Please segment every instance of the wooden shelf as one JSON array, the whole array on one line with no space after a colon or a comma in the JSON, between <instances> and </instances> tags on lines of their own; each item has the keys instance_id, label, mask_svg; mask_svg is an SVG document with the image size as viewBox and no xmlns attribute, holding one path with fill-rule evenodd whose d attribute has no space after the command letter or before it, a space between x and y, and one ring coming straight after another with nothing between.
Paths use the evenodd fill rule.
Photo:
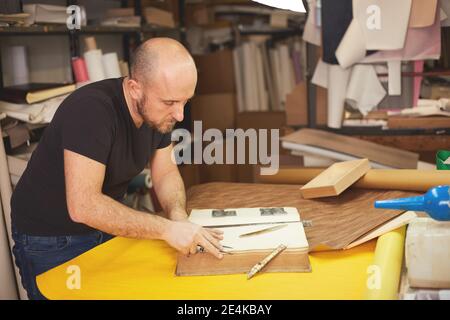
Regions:
<instances>
[{"instance_id":1,"label":"wooden shelf","mask_svg":"<svg viewBox=\"0 0 450 320\"><path fill-rule=\"evenodd\" d=\"M103 33L108 34L115 33L120 34L133 33L137 33L141 31L141 27L127 27L105 26L82 26L80 30L70 30L64 25L32 25L34 26L22 27L0 27L0 35L45 35L64 34L68 34L72 33L77 34L99 34Z\"/></svg>"},{"instance_id":2,"label":"wooden shelf","mask_svg":"<svg viewBox=\"0 0 450 320\"><path fill-rule=\"evenodd\" d=\"M70 30L64 25L32 25L34 26L22 27L18 27L14 26L10 27L0 27L0 36L21 35L40 35L71 34L120 34L139 33L141 32L148 33L174 31L179 31L181 28L175 28L163 27L152 25L144 25L140 27L129 27L107 26L94 26L90 25L86 26L82 26L80 30Z\"/></svg>"},{"instance_id":3,"label":"wooden shelf","mask_svg":"<svg viewBox=\"0 0 450 320\"><path fill-rule=\"evenodd\" d=\"M338 129L333 129L326 127L321 128L317 128L340 134L351 135L357 135L390 136L413 135L439 135L446 136L450 135L450 128L426 129L383 129L380 127L345 127Z\"/></svg>"}]
</instances>

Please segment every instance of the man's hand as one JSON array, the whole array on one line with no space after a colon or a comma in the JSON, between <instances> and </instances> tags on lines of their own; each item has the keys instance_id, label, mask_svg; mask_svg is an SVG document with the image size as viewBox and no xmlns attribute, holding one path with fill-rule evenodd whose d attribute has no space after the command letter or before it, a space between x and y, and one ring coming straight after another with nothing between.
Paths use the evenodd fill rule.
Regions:
<instances>
[{"instance_id":1,"label":"man's hand","mask_svg":"<svg viewBox=\"0 0 450 320\"><path fill-rule=\"evenodd\" d=\"M176 249L186 255L197 253L197 246L201 246L208 252L220 259L224 256L220 253L223 249L219 241L223 239L222 233L220 230L205 228L188 221L171 221L163 235L163 240Z\"/></svg>"}]
</instances>

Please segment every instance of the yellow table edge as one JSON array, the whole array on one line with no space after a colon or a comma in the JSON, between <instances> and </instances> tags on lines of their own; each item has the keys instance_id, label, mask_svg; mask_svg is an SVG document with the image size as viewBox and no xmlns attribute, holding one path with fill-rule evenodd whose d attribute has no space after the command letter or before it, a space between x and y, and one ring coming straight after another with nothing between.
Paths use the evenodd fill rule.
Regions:
<instances>
[{"instance_id":1,"label":"yellow table edge","mask_svg":"<svg viewBox=\"0 0 450 320\"><path fill-rule=\"evenodd\" d=\"M406 226L387 233L372 241L348 250L324 252L314 252L310 254L314 270L314 260L316 264L316 273L313 278L315 282L307 284L300 290L311 290L311 296L303 295L301 299L397 299L403 256L405 233ZM91 292L87 296L68 293L61 285L61 279L69 277L68 272L68 266L84 261L88 255L108 247L106 243L38 276L37 281L38 287L45 296L51 299L135 299L148 298L148 296L130 295L122 296L118 293L107 295L97 295ZM322 286L329 291L333 291L333 282L323 283L321 275L326 279L328 275L321 273L317 260L324 260L326 264L338 264L343 259L350 265L359 263L359 282L352 287L358 287L358 293L352 293L347 296L343 294L334 295L329 292L318 293L316 287ZM190 283L183 287L184 293L177 293L159 298L153 296L149 299L159 300L164 299L187 300L191 299L187 293L190 289L197 290L196 283L187 278L195 279L197 277L176 277L168 274L174 271L160 270L166 279L162 278L157 279L164 283L174 284L177 278L179 282L186 282ZM264 282L273 288L282 279L289 277L284 274L267 273L254 280L250 280L252 285L262 290L257 281ZM232 286L232 282L246 284L241 280L245 275L226 275L216 278L225 286ZM255 298L252 294L246 295L242 292L237 294L235 299L264 299L268 297L259 295L256 289L249 288L247 292L254 290ZM173 262L172 249L165 244L157 244L163 249L161 259ZM274 295L268 299L297 299L295 295L285 294L278 296ZM232 299L231 297L223 297L217 295L208 299ZM207 299L209 298L201 295L194 295L193 299ZM208 283L205 277L199 277L197 281ZM134 240L122 238L124 242ZM169 257L164 257L166 252ZM365 274L363 278L362 274L363 270ZM283 287L283 282L279 285Z\"/></svg>"}]
</instances>

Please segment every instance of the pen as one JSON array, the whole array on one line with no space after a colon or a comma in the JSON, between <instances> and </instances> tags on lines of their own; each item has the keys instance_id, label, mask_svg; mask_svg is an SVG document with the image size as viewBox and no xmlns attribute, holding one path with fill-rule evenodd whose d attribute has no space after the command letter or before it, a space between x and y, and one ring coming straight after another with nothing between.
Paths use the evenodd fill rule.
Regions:
<instances>
[{"instance_id":1,"label":"pen","mask_svg":"<svg viewBox=\"0 0 450 320\"><path fill-rule=\"evenodd\" d=\"M281 244L267 256L262 260L252 267L250 271L248 272L247 277L248 281L250 279L257 273L266 265L279 254L288 247L284 246L286 245Z\"/></svg>"}]
</instances>

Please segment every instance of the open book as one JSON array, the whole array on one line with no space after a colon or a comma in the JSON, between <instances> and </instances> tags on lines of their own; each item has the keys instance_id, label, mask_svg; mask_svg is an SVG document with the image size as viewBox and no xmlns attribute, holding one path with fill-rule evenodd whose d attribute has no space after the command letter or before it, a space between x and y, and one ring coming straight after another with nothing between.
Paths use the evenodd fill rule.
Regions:
<instances>
[{"instance_id":1,"label":"open book","mask_svg":"<svg viewBox=\"0 0 450 320\"><path fill-rule=\"evenodd\" d=\"M267 265L264 271L281 272L311 272L308 256L308 243L300 216L296 208L290 207L276 207L274 208L244 208L192 210L189 220L194 223L207 227L212 227L223 231L223 239L221 243L224 247L224 251L228 253L220 260L207 253L201 253L187 257L179 254L176 275L185 275L229 274L247 272L257 263L282 243L288 248Z\"/></svg>"}]
</instances>

